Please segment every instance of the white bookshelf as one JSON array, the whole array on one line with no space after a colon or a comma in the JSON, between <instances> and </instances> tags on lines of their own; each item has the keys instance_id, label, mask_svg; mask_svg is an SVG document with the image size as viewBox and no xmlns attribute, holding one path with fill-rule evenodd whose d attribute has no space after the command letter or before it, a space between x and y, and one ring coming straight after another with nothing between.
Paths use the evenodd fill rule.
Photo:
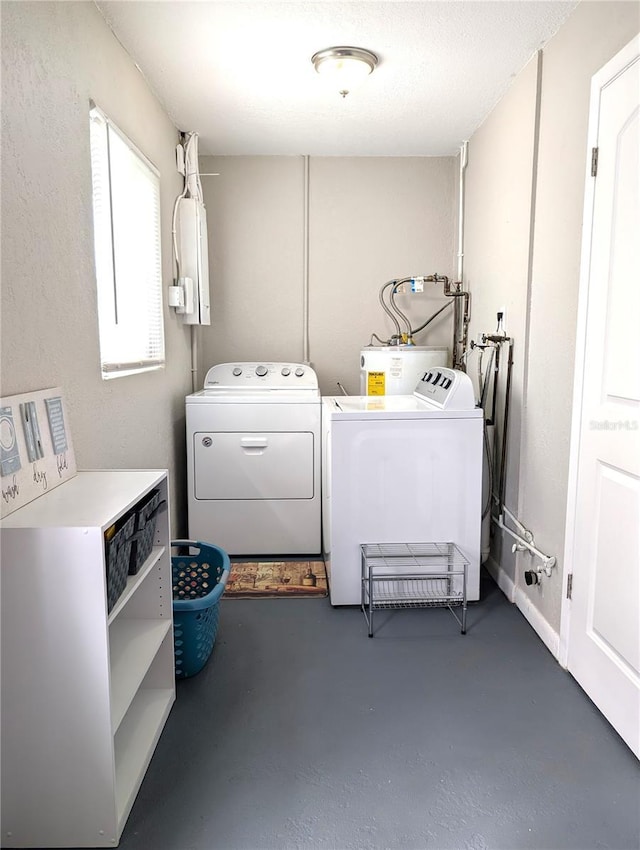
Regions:
<instances>
[{"instance_id":1,"label":"white bookshelf","mask_svg":"<svg viewBox=\"0 0 640 850\"><path fill-rule=\"evenodd\" d=\"M155 488L168 501L167 473L163 470L84 471L0 521L2 678L2 847L116 847L175 698L169 511L158 514L153 551L136 576L129 576L126 588L111 611L107 613L104 532Z\"/></svg>"}]
</instances>

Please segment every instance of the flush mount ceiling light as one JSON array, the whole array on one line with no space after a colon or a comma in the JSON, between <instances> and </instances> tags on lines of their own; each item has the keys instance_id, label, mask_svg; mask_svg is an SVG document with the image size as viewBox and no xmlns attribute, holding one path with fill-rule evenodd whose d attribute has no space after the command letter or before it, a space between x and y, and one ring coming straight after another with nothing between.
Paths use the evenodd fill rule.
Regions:
<instances>
[{"instance_id":1,"label":"flush mount ceiling light","mask_svg":"<svg viewBox=\"0 0 640 850\"><path fill-rule=\"evenodd\" d=\"M371 51L361 48L345 46L327 48L314 54L311 59L316 71L321 75L335 83L342 97L346 97L350 90L363 81L375 68L379 61L377 56Z\"/></svg>"}]
</instances>

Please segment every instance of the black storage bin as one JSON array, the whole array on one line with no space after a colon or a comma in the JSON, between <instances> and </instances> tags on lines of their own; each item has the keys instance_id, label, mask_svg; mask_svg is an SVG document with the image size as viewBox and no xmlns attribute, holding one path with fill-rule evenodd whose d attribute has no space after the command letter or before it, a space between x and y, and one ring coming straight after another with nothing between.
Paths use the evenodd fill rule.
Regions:
<instances>
[{"instance_id":1,"label":"black storage bin","mask_svg":"<svg viewBox=\"0 0 640 850\"><path fill-rule=\"evenodd\" d=\"M146 498L135 507L135 526L130 555L129 574L135 575L149 556L153 547L158 513L166 508L166 501L160 501L160 491L156 489L150 492Z\"/></svg>"},{"instance_id":2,"label":"black storage bin","mask_svg":"<svg viewBox=\"0 0 640 850\"><path fill-rule=\"evenodd\" d=\"M105 533L105 556L106 568L107 602L108 613L111 611L125 588L129 571L131 554L136 518L133 512L124 517L113 527Z\"/></svg>"}]
</instances>

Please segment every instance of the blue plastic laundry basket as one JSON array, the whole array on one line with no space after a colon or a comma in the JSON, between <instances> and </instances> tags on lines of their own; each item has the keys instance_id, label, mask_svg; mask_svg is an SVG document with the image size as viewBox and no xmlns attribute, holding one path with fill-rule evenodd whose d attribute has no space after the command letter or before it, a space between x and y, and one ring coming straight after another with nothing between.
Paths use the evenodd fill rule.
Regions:
<instances>
[{"instance_id":1,"label":"blue plastic laundry basket","mask_svg":"<svg viewBox=\"0 0 640 850\"><path fill-rule=\"evenodd\" d=\"M218 546L187 540L172 541L172 549L185 549L184 553L172 555L175 678L185 678L195 675L204 667L212 651L217 633L219 616L219 603L225 589L230 570L230 562L228 554Z\"/></svg>"}]
</instances>

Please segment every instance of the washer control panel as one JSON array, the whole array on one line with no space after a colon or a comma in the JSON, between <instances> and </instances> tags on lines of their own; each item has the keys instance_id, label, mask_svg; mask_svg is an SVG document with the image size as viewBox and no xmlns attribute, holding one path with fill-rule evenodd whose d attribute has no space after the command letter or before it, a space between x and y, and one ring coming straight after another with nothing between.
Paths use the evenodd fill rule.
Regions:
<instances>
[{"instance_id":1,"label":"washer control panel","mask_svg":"<svg viewBox=\"0 0 640 850\"><path fill-rule=\"evenodd\" d=\"M308 365L299 363L249 362L215 364L208 370L204 384L204 390L216 390L253 392L268 391L294 391L298 390L318 392L318 381L315 371Z\"/></svg>"},{"instance_id":2,"label":"washer control panel","mask_svg":"<svg viewBox=\"0 0 640 850\"><path fill-rule=\"evenodd\" d=\"M435 367L424 373L414 391L414 395L431 403L440 409L457 410L470 410L476 407L472 382L468 375L462 371L441 367Z\"/></svg>"}]
</instances>

